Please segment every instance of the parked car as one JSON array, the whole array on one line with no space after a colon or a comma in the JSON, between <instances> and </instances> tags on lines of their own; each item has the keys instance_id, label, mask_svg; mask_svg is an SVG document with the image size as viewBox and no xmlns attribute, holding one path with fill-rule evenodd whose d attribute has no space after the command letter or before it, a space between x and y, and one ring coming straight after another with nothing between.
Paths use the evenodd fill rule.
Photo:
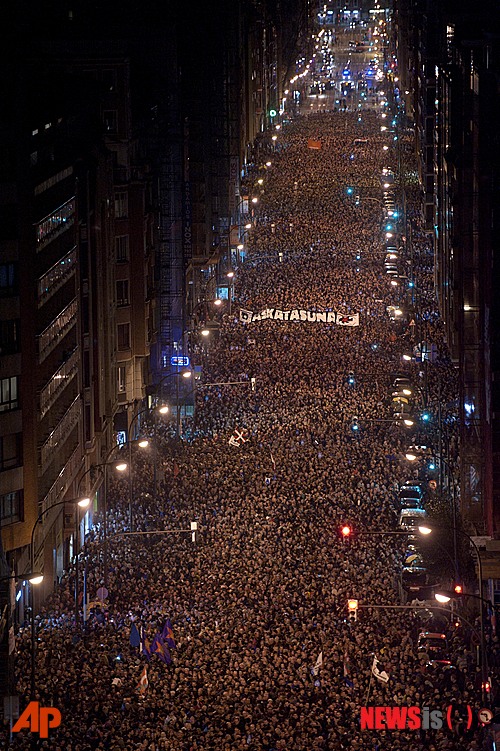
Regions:
<instances>
[{"instance_id":1,"label":"parked car","mask_svg":"<svg viewBox=\"0 0 500 751\"><path fill-rule=\"evenodd\" d=\"M420 508L407 509L407 508L400 511L399 519L398 522L400 529L414 533L418 531L418 527L424 524L427 514L425 510Z\"/></svg>"},{"instance_id":2,"label":"parked car","mask_svg":"<svg viewBox=\"0 0 500 751\"><path fill-rule=\"evenodd\" d=\"M422 508L424 501L422 488L417 484L404 483L399 489L398 497L401 508Z\"/></svg>"},{"instance_id":3,"label":"parked car","mask_svg":"<svg viewBox=\"0 0 500 751\"><path fill-rule=\"evenodd\" d=\"M407 376L403 375L396 375L393 380L392 384L393 388L411 388L411 381Z\"/></svg>"},{"instance_id":4,"label":"parked car","mask_svg":"<svg viewBox=\"0 0 500 751\"><path fill-rule=\"evenodd\" d=\"M427 569L423 566L407 566L403 568L402 575L402 586L405 591L412 596L413 599L418 596L427 585L427 580L428 576Z\"/></svg>"}]
</instances>

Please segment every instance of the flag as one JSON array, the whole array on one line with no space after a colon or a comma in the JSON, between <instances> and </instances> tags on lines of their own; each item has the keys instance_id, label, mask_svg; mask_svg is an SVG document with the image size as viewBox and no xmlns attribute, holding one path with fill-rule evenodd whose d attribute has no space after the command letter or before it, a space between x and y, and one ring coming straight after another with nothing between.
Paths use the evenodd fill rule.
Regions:
<instances>
[{"instance_id":1,"label":"flag","mask_svg":"<svg viewBox=\"0 0 500 751\"><path fill-rule=\"evenodd\" d=\"M313 149L320 150L322 147L321 141L316 139L310 138L309 138L307 142L307 145L309 149Z\"/></svg>"},{"instance_id":2,"label":"flag","mask_svg":"<svg viewBox=\"0 0 500 751\"><path fill-rule=\"evenodd\" d=\"M344 677L347 677L349 673L349 656L347 650L345 653L344 651L343 664L343 671Z\"/></svg>"},{"instance_id":3,"label":"flag","mask_svg":"<svg viewBox=\"0 0 500 751\"><path fill-rule=\"evenodd\" d=\"M240 429L236 428L231 436L229 440L229 445L233 446L238 447L249 440L248 435L248 430L244 428Z\"/></svg>"},{"instance_id":4,"label":"flag","mask_svg":"<svg viewBox=\"0 0 500 751\"><path fill-rule=\"evenodd\" d=\"M348 687L353 688L354 684L352 680L350 680L349 675L349 656L347 651L345 651L343 659L343 673L344 681Z\"/></svg>"},{"instance_id":5,"label":"flag","mask_svg":"<svg viewBox=\"0 0 500 751\"><path fill-rule=\"evenodd\" d=\"M172 625L170 619L167 618L165 624L161 633L161 637L165 640L165 642L169 648L176 648L176 644L174 638Z\"/></svg>"},{"instance_id":6,"label":"flag","mask_svg":"<svg viewBox=\"0 0 500 751\"><path fill-rule=\"evenodd\" d=\"M139 647L141 644L141 640L139 632L135 624L136 623L132 623L129 640L130 641L130 645L135 648Z\"/></svg>"},{"instance_id":7,"label":"flag","mask_svg":"<svg viewBox=\"0 0 500 751\"><path fill-rule=\"evenodd\" d=\"M149 640L147 640L144 629L142 627L141 629L141 653L149 660L151 656L151 651L150 644Z\"/></svg>"},{"instance_id":8,"label":"flag","mask_svg":"<svg viewBox=\"0 0 500 751\"><path fill-rule=\"evenodd\" d=\"M152 642L151 647L151 655L156 654L164 663L168 665L172 662L171 658L170 653L160 633L157 633Z\"/></svg>"},{"instance_id":9,"label":"flag","mask_svg":"<svg viewBox=\"0 0 500 751\"><path fill-rule=\"evenodd\" d=\"M320 669L323 665L323 654L324 653L320 652L317 659L315 664L311 671L314 676L318 675Z\"/></svg>"},{"instance_id":10,"label":"flag","mask_svg":"<svg viewBox=\"0 0 500 751\"><path fill-rule=\"evenodd\" d=\"M374 657L372 667L372 674L379 680L385 683L389 682L389 675L384 671L379 669L379 665L380 665L379 661L375 655Z\"/></svg>"},{"instance_id":11,"label":"flag","mask_svg":"<svg viewBox=\"0 0 500 751\"><path fill-rule=\"evenodd\" d=\"M418 560L420 556L418 554L410 553L406 558L404 562L404 566L409 566L413 563Z\"/></svg>"},{"instance_id":12,"label":"flag","mask_svg":"<svg viewBox=\"0 0 500 751\"><path fill-rule=\"evenodd\" d=\"M139 682L136 687L136 691L141 694L145 693L147 689L149 684L147 674L147 666L144 666L140 676Z\"/></svg>"}]
</instances>

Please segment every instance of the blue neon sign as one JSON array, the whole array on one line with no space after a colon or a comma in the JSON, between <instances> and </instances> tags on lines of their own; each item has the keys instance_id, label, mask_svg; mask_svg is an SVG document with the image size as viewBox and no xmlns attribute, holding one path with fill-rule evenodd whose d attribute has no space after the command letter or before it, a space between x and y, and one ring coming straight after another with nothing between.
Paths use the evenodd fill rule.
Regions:
<instances>
[{"instance_id":1,"label":"blue neon sign","mask_svg":"<svg viewBox=\"0 0 500 751\"><path fill-rule=\"evenodd\" d=\"M188 367L190 363L190 360L188 356L182 356L174 355L176 356L172 356L171 355L170 362L172 366L181 367Z\"/></svg>"}]
</instances>

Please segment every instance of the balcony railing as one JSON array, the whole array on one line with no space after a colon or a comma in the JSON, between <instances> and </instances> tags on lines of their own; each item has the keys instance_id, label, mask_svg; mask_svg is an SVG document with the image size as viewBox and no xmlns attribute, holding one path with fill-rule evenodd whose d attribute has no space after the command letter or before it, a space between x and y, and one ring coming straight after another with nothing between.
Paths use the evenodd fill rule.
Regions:
<instances>
[{"instance_id":1,"label":"balcony railing","mask_svg":"<svg viewBox=\"0 0 500 751\"><path fill-rule=\"evenodd\" d=\"M75 426L81 418L82 408L80 394L74 400L60 421L48 437L41 448L41 456L42 472L48 466L54 457L54 454L58 449L62 441L67 438Z\"/></svg>"},{"instance_id":2,"label":"balcony railing","mask_svg":"<svg viewBox=\"0 0 500 751\"><path fill-rule=\"evenodd\" d=\"M74 298L69 304L38 337L39 351L39 358L40 364L45 359L72 327L76 324L77 314L77 302Z\"/></svg>"},{"instance_id":3,"label":"balcony railing","mask_svg":"<svg viewBox=\"0 0 500 751\"><path fill-rule=\"evenodd\" d=\"M77 474L79 468L82 461L82 450L79 444L75 449L62 469L54 482L45 496L39 504L39 514L45 511L63 498Z\"/></svg>"},{"instance_id":4,"label":"balcony railing","mask_svg":"<svg viewBox=\"0 0 500 751\"><path fill-rule=\"evenodd\" d=\"M39 279L38 284L38 307L44 304L76 271L76 262L77 260L76 247L74 247Z\"/></svg>"},{"instance_id":5,"label":"balcony railing","mask_svg":"<svg viewBox=\"0 0 500 751\"><path fill-rule=\"evenodd\" d=\"M43 418L51 408L57 400L59 396L71 382L78 372L79 355L78 348L75 348L67 359L54 374L40 393L40 417Z\"/></svg>"},{"instance_id":6,"label":"balcony railing","mask_svg":"<svg viewBox=\"0 0 500 751\"><path fill-rule=\"evenodd\" d=\"M76 202L74 197L73 197L51 214L47 216L36 224L37 252L38 252L55 238L74 224Z\"/></svg>"}]
</instances>

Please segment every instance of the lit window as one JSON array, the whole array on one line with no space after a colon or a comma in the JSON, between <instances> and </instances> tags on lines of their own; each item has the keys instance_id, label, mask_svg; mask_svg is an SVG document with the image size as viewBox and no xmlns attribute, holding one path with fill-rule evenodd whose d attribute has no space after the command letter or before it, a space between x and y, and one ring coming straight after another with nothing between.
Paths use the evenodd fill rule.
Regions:
<instances>
[{"instance_id":1,"label":"lit window","mask_svg":"<svg viewBox=\"0 0 500 751\"><path fill-rule=\"evenodd\" d=\"M14 376L12 377L4 378L0 380L0 412L4 412L18 409L19 405L18 398L18 386L19 376Z\"/></svg>"}]
</instances>

